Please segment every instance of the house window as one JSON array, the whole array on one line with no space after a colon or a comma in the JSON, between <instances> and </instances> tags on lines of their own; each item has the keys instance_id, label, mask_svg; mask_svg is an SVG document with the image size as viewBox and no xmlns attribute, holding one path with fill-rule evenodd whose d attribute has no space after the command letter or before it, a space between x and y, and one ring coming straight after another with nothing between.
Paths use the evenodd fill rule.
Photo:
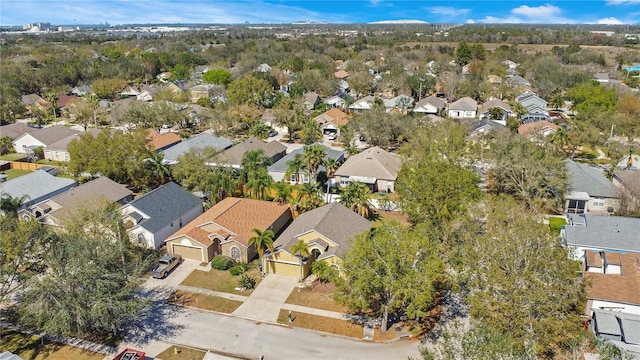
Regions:
<instances>
[{"instance_id":1,"label":"house window","mask_svg":"<svg viewBox=\"0 0 640 360\"><path fill-rule=\"evenodd\" d=\"M605 206L605 202L604 198L594 198L593 202L593 206L600 207L601 207Z\"/></svg>"},{"instance_id":2,"label":"house window","mask_svg":"<svg viewBox=\"0 0 640 360\"><path fill-rule=\"evenodd\" d=\"M181 228L183 225L182 218L180 218L179 221L179 227Z\"/></svg>"},{"instance_id":3,"label":"house window","mask_svg":"<svg viewBox=\"0 0 640 360\"><path fill-rule=\"evenodd\" d=\"M146 239L143 233L140 233L137 235L137 239L140 244L146 244Z\"/></svg>"},{"instance_id":4,"label":"house window","mask_svg":"<svg viewBox=\"0 0 640 360\"><path fill-rule=\"evenodd\" d=\"M343 185L348 185L350 181L349 180L348 178L340 178L340 184Z\"/></svg>"},{"instance_id":5,"label":"house window","mask_svg":"<svg viewBox=\"0 0 640 360\"><path fill-rule=\"evenodd\" d=\"M241 259L241 253L239 248L235 246L232 246L230 250L231 250L231 258L235 261L240 261Z\"/></svg>"},{"instance_id":6,"label":"house window","mask_svg":"<svg viewBox=\"0 0 640 360\"><path fill-rule=\"evenodd\" d=\"M291 174L290 177L290 182L296 182L296 174Z\"/></svg>"}]
</instances>

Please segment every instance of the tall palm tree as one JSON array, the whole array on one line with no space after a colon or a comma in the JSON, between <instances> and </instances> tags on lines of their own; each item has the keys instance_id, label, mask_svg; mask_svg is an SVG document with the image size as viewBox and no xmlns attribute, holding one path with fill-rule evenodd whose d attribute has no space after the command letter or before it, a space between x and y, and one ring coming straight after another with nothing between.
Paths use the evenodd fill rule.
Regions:
<instances>
[{"instance_id":1,"label":"tall palm tree","mask_svg":"<svg viewBox=\"0 0 640 360\"><path fill-rule=\"evenodd\" d=\"M302 258L305 258L310 256L310 245L303 240L301 238L297 243L293 244L290 249L291 252L295 257L296 253L299 253L302 262Z\"/></svg>"},{"instance_id":2,"label":"tall palm tree","mask_svg":"<svg viewBox=\"0 0 640 360\"><path fill-rule=\"evenodd\" d=\"M300 132L301 132L301 137L304 143L308 145L315 143L318 140L322 139L323 135L322 133L322 129L318 122L312 119L309 119L303 122Z\"/></svg>"},{"instance_id":3,"label":"tall palm tree","mask_svg":"<svg viewBox=\"0 0 640 360\"><path fill-rule=\"evenodd\" d=\"M348 186L344 188L341 195L340 202L346 207L351 209L363 217L370 219L375 218L375 212L370 201L371 198L371 194L370 190L366 184L359 182L350 182Z\"/></svg>"},{"instance_id":4,"label":"tall palm tree","mask_svg":"<svg viewBox=\"0 0 640 360\"><path fill-rule=\"evenodd\" d=\"M260 258L262 258L266 249L273 253L274 247L274 241L275 233L269 229L262 231L256 228L251 230L257 235L250 238L248 242L249 246L254 245L256 246L256 249Z\"/></svg>"},{"instance_id":5,"label":"tall palm tree","mask_svg":"<svg viewBox=\"0 0 640 360\"><path fill-rule=\"evenodd\" d=\"M303 159L306 167L310 173L311 177L311 181L315 182L317 178L318 170L319 166L324 163L324 158L326 155L326 150L321 146L316 144L314 145L306 146L303 151Z\"/></svg>"},{"instance_id":6,"label":"tall palm tree","mask_svg":"<svg viewBox=\"0 0 640 360\"><path fill-rule=\"evenodd\" d=\"M87 103L88 107L92 110L95 127L98 128L97 119L97 111L100 106L100 101L98 97L94 94L92 94L87 97Z\"/></svg>"},{"instance_id":7,"label":"tall palm tree","mask_svg":"<svg viewBox=\"0 0 640 360\"><path fill-rule=\"evenodd\" d=\"M333 178L340 164L339 163L335 158L334 158L329 157L324 160L324 164L323 164L326 170L327 178L332 179Z\"/></svg>"},{"instance_id":8,"label":"tall palm tree","mask_svg":"<svg viewBox=\"0 0 640 360\"><path fill-rule=\"evenodd\" d=\"M561 108L565 105L565 102L561 93L560 92L556 92L552 94L550 99L549 100L549 105L556 110L560 109Z\"/></svg>"},{"instance_id":9,"label":"tall palm tree","mask_svg":"<svg viewBox=\"0 0 640 360\"><path fill-rule=\"evenodd\" d=\"M514 113L516 113L517 117L520 118L521 118L521 116L528 113L528 111L521 103L517 102L516 102L511 106Z\"/></svg>"},{"instance_id":10,"label":"tall palm tree","mask_svg":"<svg viewBox=\"0 0 640 360\"><path fill-rule=\"evenodd\" d=\"M274 198L274 201L279 203L282 204L288 204L291 199L292 193L292 189L290 184L286 182L278 182L274 185L276 192L276 194Z\"/></svg>"},{"instance_id":11,"label":"tall palm tree","mask_svg":"<svg viewBox=\"0 0 640 360\"><path fill-rule=\"evenodd\" d=\"M493 107L488 110L488 114L491 119L494 120L500 120L504 118L504 112L501 108L497 107Z\"/></svg>"},{"instance_id":12,"label":"tall palm tree","mask_svg":"<svg viewBox=\"0 0 640 360\"><path fill-rule=\"evenodd\" d=\"M295 184L298 184L300 181L300 173L304 168L305 165L304 162L303 154L297 153L292 160L287 161L287 165L288 167L286 175L285 173L285 178L289 178L293 174L295 174Z\"/></svg>"},{"instance_id":13,"label":"tall palm tree","mask_svg":"<svg viewBox=\"0 0 640 360\"><path fill-rule=\"evenodd\" d=\"M266 170L266 164L268 159L266 157L263 150L252 150L246 152L243 156L241 163L241 176L243 188L244 193L244 187L247 183L249 181L249 177L256 172L262 170Z\"/></svg>"},{"instance_id":14,"label":"tall palm tree","mask_svg":"<svg viewBox=\"0 0 640 360\"><path fill-rule=\"evenodd\" d=\"M17 217L18 210L25 201L29 199L29 196L27 195L18 196L14 197L9 194L5 193L0 196L0 212L3 212L7 216Z\"/></svg>"},{"instance_id":15,"label":"tall palm tree","mask_svg":"<svg viewBox=\"0 0 640 360\"><path fill-rule=\"evenodd\" d=\"M245 186L251 190L251 194L253 198L258 199L264 199L266 189L270 187L271 183L271 178L266 169L259 169L249 174L248 179Z\"/></svg>"},{"instance_id":16,"label":"tall palm tree","mask_svg":"<svg viewBox=\"0 0 640 360\"><path fill-rule=\"evenodd\" d=\"M157 178L157 179L160 184L164 184L171 179L171 169L167 165L163 163L164 157L164 153L154 151L150 151L149 154L148 161L153 170L154 174Z\"/></svg>"},{"instance_id":17,"label":"tall palm tree","mask_svg":"<svg viewBox=\"0 0 640 360\"><path fill-rule=\"evenodd\" d=\"M312 210L321 206L325 203L319 188L316 183L305 183L299 188L298 192L298 197L296 207L299 213L303 213Z\"/></svg>"},{"instance_id":18,"label":"tall palm tree","mask_svg":"<svg viewBox=\"0 0 640 360\"><path fill-rule=\"evenodd\" d=\"M269 135L269 129L266 125L261 122L257 122L250 128L249 133L250 135L259 139L262 140L266 139Z\"/></svg>"}]
</instances>

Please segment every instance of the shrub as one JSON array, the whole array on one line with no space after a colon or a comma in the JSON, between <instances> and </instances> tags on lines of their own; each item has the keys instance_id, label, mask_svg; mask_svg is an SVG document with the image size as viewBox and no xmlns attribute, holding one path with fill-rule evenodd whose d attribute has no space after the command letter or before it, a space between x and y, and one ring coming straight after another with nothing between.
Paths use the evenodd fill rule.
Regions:
<instances>
[{"instance_id":1,"label":"shrub","mask_svg":"<svg viewBox=\"0 0 640 360\"><path fill-rule=\"evenodd\" d=\"M211 264L212 268L220 270L225 270L230 269L233 265L234 264L233 259L230 258L222 255L217 255L212 259Z\"/></svg>"},{"instance_id":2,"label":"shrub","mask_svg":"<svg viewBox=\"0 0 640 360\"><path fill-rule=\"evenodd\" d=\"M248 264L244 263L238 263L229 269L230 273L235 276L245 273L249 268Z\"/></svg>"},{"instance_id":3,"label":"shrub","mask_svg":"<svg viewBox=\"0 0 640 360\"><path fill-rule=\"evenodd\" d=\"M248 289L252 289L255 287L256 281L252 278L246 274L242 274L241 279L240 277L239 285L244 288Z\"/></svg>"}]
</instances>

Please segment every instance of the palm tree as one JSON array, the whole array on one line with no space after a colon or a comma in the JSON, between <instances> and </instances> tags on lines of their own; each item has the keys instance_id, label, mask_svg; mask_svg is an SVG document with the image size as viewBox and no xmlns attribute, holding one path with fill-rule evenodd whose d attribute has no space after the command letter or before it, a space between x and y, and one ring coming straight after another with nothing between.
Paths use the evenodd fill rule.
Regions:
<instances>
[{"instance_id":1,"label":"palm tree","mask_svg":"<svg viewBox=\"0 0 640 360\"><path fill-rule=\"evenodd\" d=\"M520 118L521 118L521 116L528 113L528 111L521 103L517 102L516 102L511 106L514 113L516 113L517 117Z\"/></svg>"},{"instance_id":2,"label":"palm tree","mask_svg":"<svg viewBox=\"0 0 640 360\"><path fill-rule=\"evenodd\" d=\"M549 105L556 110L560 109L561 108L565 105L565 102L560 92L556 92L552 94L550 99L549 100Z\"/></svg>"},{"instance_id":3,"label":"palm tree","mask_svg":"<svg viewBox=\"0 0 640 360\"><path fill-rule=\"evenodd\" d=\"M339 166L339 162L334 158L329 157L324 160L324 164L323 164L326 170L327 178L332 179Z\"/></svg>"},{"instance_id":4,"label":"palm tree","mask_svg":"<svg viewBox=\"0 0 640 360\"><path fill-rule=\"evenodd\" d=\"M292 174L295 174L295 184L298 184L300 179L300 173L304 168L304 163L303 154L297 153L292 160L287 161L287 165L288 167L287 172L284 176L288 179Z\"/></svg>"},{"instance_id":5,"label":"palm tree","mask_svg":"<svg viewBox=\"0 0 640 360\"><path fill-rule=\"evenodd\" d=\"M92 110L95 127L98 128L97 119L97 111L100 106L100 101L98 97L94 94L92 94L87 97L87 104L90 110Z\"/></svg>"},{"instance_id":6,"label":"palm tree","mask_svg":"<svg viewBox=\"0 0 640 360\"><path fill-rule=\"evenodd\" d=\"M295 257L296 253L299 253L299 257L302 262L302 259L310 256L310 245L303 240L301 238L297 243L293 244L290 249L291 252Z\"/></svg>"},{"instance_id":7,"label":"palm tree","mask_svg":"<svg viewBox=\"0 0 640 360\"><path fill-rule=\"evenodd\" d=\"M266 139L269 135L269 129L266 125L261 122L257 122L250 128L249 133L250 135L259 139L262 140Z\"/></svg>"},{"instance_id":8,"label":"palm tree","mask_svg":"<svg viewBox=\"0 0 640 360\"><path fill-rule=\"evenodd\" d=\"M292 189L290 184L286 182L278 182L274 185L276 192L276 196L274 197L274 201L279 203L282 204L288 204L291 199L292 193Z\"/></svg>"},{"instance_id":9,"label":"palm tree","mask_svg":"<svg viewBox=\"0 0 640 360\"><path fill-rule=\"evenodd\" d=\"M298 130L304 118L304 113L301 107L291 98L284 98L278 105L276 109L274 109L274 115L276 123L280 126L286 126L288 132L289 142L293 142L293 133Z\"/></svg>"},{"instance_id":10,"label":"palm tree","mask_svg":"<svg viewBox=\"0 0 640 360\"><path fill-rule=\"evenodd\" d=\"M214 203L221 201L225 198L230 194L233 195L234 189L236 189L237 185L236 181L234 181L233 174L231 169L227 167L220 167L216 169L216 170L212 176L211 176L209 189L211 189L211 193L215 192L216 196L215 195Z\"/></svg>"},{"instance_id":11,"label":"palm tree","mask_svg":"<svg viewBox=\"0 0 640 360\"><path fill-rule=\"evenodd\" d=\"M171 170L167 165L163 163L164 157L164 153L154 151L150 151L149 154L148 161L151 166L156 177L160 184L164 184L171 179Z\"/></svg>"},{"instance_id":12,"label":"palm tree","mask_svg":"<svg viewBox=\"0 0 640 360\"><path fill-rule=\"evenodd\" d=\"M244 193L244 187L247 183L249 181L249 177L254 173L262 169L266 171L266 167L267 159L265 155L263 150L252 150L246 152L243 156L241 163L241 174L243 189Z\"/></svg>"},{"instance_id":13,"label":"palm tree","mask_svg":"<svg viewBox=\"0 0 640 360\"><path fill-rule=\"evenodd\" d=\"M311 181L315 182L317 177L318 169L321 164L323 164L326 153L325 149L321 145L314 145L306 146L303 151L303 159L306 167L309 171L311 176Z\"/></svg>"},{"instance_id":14,"label":"palm tree","mask_svg":"<svg viewBox=\"0 0 640 360\"><path fill-rule=\"evenodd\" d=\"M344 188L341 195L340 202L346 207L351 209L363 217L370 219L375 217L375 212L370 202L371 196L370 190L366 184L359 182L350 182L348 186Z\"/></svg>"},{"instance_id":15,"label":"palm tree","mask_svg":"<svg viewBox=\"0 0 640 360\"><path fill-rule=\"evenodd\" d=\"M324 201L321 194L317 184L313 183L306 183L299 189L299 193L296 205L296 207L299 213L303 213L319 207L323 205Z\"/></svg>"},{"instance_id":16,"label":"palm tree","mask_svg":"<svg viewBox=\"0 0 640 360\"><path fill-rule=\"evenodd\" d=\"M249 173L247 181L245 185L251 190L251 194L253 198L260 199L265 199L265 190L270 187L271 183L271 178L266 169L258 169L250 173Z\"/></svg>"},{"instance_id":17,"label":"palm tree","mask_svg":"<svg viewBox=\"0 0 640 360\"><path fill-rule=\"evenodd\" d=\"M499 120L503 119L504 115L505 115L503 110L501 108L497 107L493 107L488 110L488 114L491 120Z\"/></svg>"},{"instance_id":18,"label":"palm tree","mask_svg":"<svg viewBox=\"0 0 640 360\"><path fill-rule=\"evenodd\" d=\"M318 122L312 119L308 119L302 124L301 133L301 137L304 143L308 145L315 143L318 140L322 139L323 135L322 133L322 129Z\"/></svg>"},{"instance_id":19,"label":"palm tree","mask_svg":"<svg viewBox=\"0 0 640 360\"><path fill-rule=\"evenodd\" d=\"M555 145L557 150L561 152L565 152L566 154L566 148L568 147L569 143L569 138L567 132L564 128L560 127L556 132L557 133L552 134L550 138L550 142Z\"/></svg>"},{"instance_id":20,"label":"palm tree","mask_svg":"<svg viewBox=\"0 0 640 360\"><path fill-rule=\"evenodd\" d=\"M58 94L54 92L50 92L44 95L46 96L48 102L51 104L53 114L54 122L57 117L56 110L56 104L59 98Z\"/></svg>"},{"instance_id":21,"label":"palm tree","mask_svg":"<svg viewBox=\"0 0 640 360\"><path fill-rule=\"evenodd\" d=\"M4 213L4 214L8 216L17 217L18 211L24 202L29 199L29 196L27 195L18 196L14 197L9 194L5 193L0 196L0 211Z\"/></svg>"},{"instance_id":22,"label":"palm tree","mask_svg":"<svg viewBox=\"0 0 640 360\"><path fill-rule=\"evenodd\" d=\"M250 238L248 242L249 246L255 245L257 251L260 258L262 258L266 249L273 253L274 247L274 241L275 233L269 229L262 231L256 228L251 230L257 235Z\"/></svg>"}]
</instances>

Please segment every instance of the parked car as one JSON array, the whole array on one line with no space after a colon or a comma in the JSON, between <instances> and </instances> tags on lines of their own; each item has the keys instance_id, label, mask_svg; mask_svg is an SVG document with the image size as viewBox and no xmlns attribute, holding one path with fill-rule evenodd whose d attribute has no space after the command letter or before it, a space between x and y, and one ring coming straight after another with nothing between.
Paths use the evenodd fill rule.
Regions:
<instances>
[{"instance_id":1,"label":"parked car","mask_svg":"<svg viewBox=\"0 0 640 360\"><path fill-rule=\"evenodd\" d=\"M337 137L337 133L331 133L328 135L328 139L331 140L335 140Z\"/></svg>"},{"instance_id":2,"label":"parked car","mask_svg":"<svg viewBox=\"0 0 640 360\"><path fill-rule=\"evenodd\" d=\"M161 279L165 278L171 270L178 266L181 260L181 255L173 254L167 254L162 257L152 271L152 277Z\"/></svg>"},{"instance_id":3,"label":"parked car","mask_svg":"<svg viewBox=\"0 0 640 360\"><path fill-rule=\"evenodd\" d=\"M277 131L273 130L269 130L268 135L270 137L275 137L278 133Z\"/></svg>"}]
</instances>

